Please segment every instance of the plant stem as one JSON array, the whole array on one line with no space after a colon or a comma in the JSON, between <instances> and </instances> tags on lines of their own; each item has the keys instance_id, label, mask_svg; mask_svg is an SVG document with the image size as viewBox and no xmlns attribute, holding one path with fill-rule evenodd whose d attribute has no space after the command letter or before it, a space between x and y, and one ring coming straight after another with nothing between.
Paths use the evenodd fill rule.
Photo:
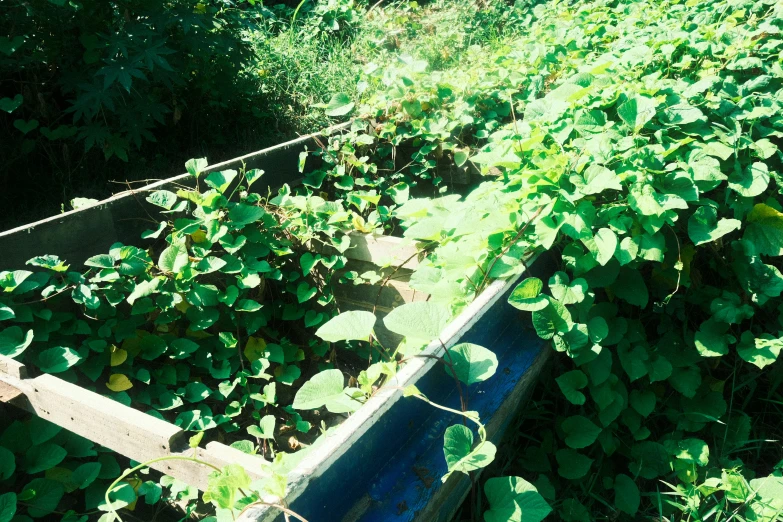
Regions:
<instances>
[{"instance_id":1,"label":"plant stem","mask_svg":"<svg viewBox=\"0 0 783 522\"><path fill-rule=\"evenodd\" d=\"M144 468L150 467L153 464L168 460L175 460L188 461L207 466L220 473L221 469L209 463L193 457L170 455L168 456L160 457L147 461L136 466L125 472L108 487L104 496L104 499L107 505L111 505L110 494L116 486L128 476ZM120 522L122 522L122 519L115 509L111 509L111 511Z\"/></svg>"},{"instance_id":2,"label":"plant stem","mask_svg":"<svg viewBox=\"0 0 783 522\"><path fill-rule=\"evenodd\" d=\"M486 272L481 284L478 286L479 290L483 290L492 270L499 259L508 252L508 251L521 237L530 225L541 213L546 206L541 206L524 226L519 231L509 244L504 248L498 256L496 256Z\"/></svg>"}]
</instances>

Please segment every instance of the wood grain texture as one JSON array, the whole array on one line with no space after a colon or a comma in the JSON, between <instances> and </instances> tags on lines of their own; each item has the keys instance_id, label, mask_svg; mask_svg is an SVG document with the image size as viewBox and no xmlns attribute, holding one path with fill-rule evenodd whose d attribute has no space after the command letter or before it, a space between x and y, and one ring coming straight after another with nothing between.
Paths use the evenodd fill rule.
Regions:
<instances>
[{"instance_id":1,"label":"wood grain texture","mask_svg":"<svg viewBox=\"0 0 783 522\"><path fill-rule=\"evenodd\" d=\"M52 375L44 375L31 379L20 379L10 374L16 373L20 364L10 365L7 361L3 361L10 373L0 373L0 402L5 402L21 408L133 460L143 462L166 456L194 456L194 450L187 447L187 434L177 426L118 403L113 400L67 382ZM219 443L211 442L203 449L197 449L197 457L219 468L232 463L241 464L255 481L268 475L263 471L264 460L258 456L249 455ZM178 460L171 460L152 464L152 468L178 479L203 491L207 488L208 476L214 469L194 462Z\"/></svg>"}]
</instances>

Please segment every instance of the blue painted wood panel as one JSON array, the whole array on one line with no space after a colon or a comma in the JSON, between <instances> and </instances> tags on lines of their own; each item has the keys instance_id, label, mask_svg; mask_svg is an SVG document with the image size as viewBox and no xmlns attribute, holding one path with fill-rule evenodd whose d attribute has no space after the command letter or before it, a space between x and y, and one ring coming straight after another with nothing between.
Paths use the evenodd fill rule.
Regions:
<instances>
[{"instance_id":1,"label":"blue painted wood panel","mask_svg":"<svg viewBox=\"0 0 783 522\"><path fill-rule=\"evenodd\" d=\"M291 503L291 508L311 521L342 521L351 510L350 519L364 522L411 521L421 512L442 486L440 478L447 470L442 448L444 432L448 426L461 422L461 417L432 407L417 399L407 398L399 401L323 474L312 480L303 494ZM478 411L484 423L488 423L511 395L517 385L546 346L532 329L529 314L525 314L507 304L507 297L513 288L512 284L506 292L464 336L459 342L471 342L487 347L496 353L499 363L497 373L487 381L472 385L467 389L468 409ZM418 381L417 387L434 402L459 409L459 396L452 376L439 364ZM458 488L438 501L453 504L442 511L444 517L462 501L466 489ZM535 263L533 272L551 273L552 261L548 258ZM497 442L511 418L500 419L500 428L494 433L493 442Z\"/></svg>"}]
</instances>

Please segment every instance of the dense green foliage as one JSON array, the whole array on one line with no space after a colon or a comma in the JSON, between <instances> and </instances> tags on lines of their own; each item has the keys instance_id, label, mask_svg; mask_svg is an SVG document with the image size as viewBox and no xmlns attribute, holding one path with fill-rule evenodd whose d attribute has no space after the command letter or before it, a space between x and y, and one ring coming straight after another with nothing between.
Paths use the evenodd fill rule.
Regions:
<instances>
[{"instance_id":1,"label":"dense green foliage","mask_svg":"<svg viewBox=\"0 0 783 522\"><path fill-rule=\"evenodd\" d=\"M365 2L349 0L314 1L277 3L213 0L198 3L135 1L122 3L35 0L8 4L0 23L0 140L4 145L0 179L8 188L0 197L5 212L0 217L0 229L40 219L67 207L75 196L101 199L128 187L122 182L167 177L178 172L186 158L206 156L214 163L321 129L335 120L313 107L337 92L368 95L368 90L356 87L362 70L369 57L390 61L414 51L435 59L433 65L446 66L459 58L468 45L495 38L509 25L500 22L507 14L502 0L493 0L479 10L452 0L444 0L423 6L401 2L372 8ZM445 47L450 51L436 59Z\"/></svg>"},{"instance_id":2,"label":"dense green foliage","mask_svg":"<svg viewBox=\"0 0 783 522\"><path fill-rule=\"evenodd\" d=\"M221 141L238 137L236 123L250 124L253 119L241 115L241 108L259 98L249 71L255 54L245 35L260 13L221 1L205 1L195 6L190 2L131 1L120 4L100 1L74 2L40 0L6 5L0 25L0 99L3 117L0 130L5 149L3 179L7 184L22 177L32 181L12 183L16 188L2 199L8 209L33 200L29 192L42 192L40 187L52 183L63 186L63 191L54 190L60 202L71 193L72 185L86 192L92 183L106 183L106 166L129 161L129 156L154 161L154 152L183 149L178 143L198 144L206 139ZM140 157L136 153L143 147L151 152ZM152 148L153 142L159 142L160 148Z\"/></svg>"},{"instance_id":3,"label":"dense green foliage","mask_svg":"<svg viewBox=\"0 0 783 522\"><path fill-rule=\"evenodd\" d=\"M558 354L554 374L537 394L543 408L520 422L520 433L499 447L504 475L484 482L486 510L470 506L471 518L538 522L551 512L563 520L646 518L677 520L778 520L783 512L783 459L780 448L780 355L783 331L783 217L780 143L783 136L783 6L773 1L730 0L708 3L649 0L641 2L575 1L514 8L506 16L529 31L485 49L467 47L454 67L435 72L421 56L403 57L394 64L366 64L362 78L363 100L339 92L325 106L326 114L363 116L316 153L326 162L299 187L285 187L271 200L231 186L234 180L248 187L259 172L208 174L204 191L157 192L149 200L173 214L145 235L152 247L121 247L91 260L88 274L70 271L54 258L32 260L43 271L2 273L3 353L87 383L107 383L117 399L157 409L194 431L247 433L264 443L240 442L238 447L270 454L279 420L302 432L310 411L321 408L338 415L356 409L382 379L436 338L444 325L492 281L520 275L529 257L553 249L562 259L551 279L524 278L508 300ZM384 319L384 327L405 337L393 352L374 340L375 317L369 313L326 310L332 269L340 266L350 231L397 233L419 247L422 259L409 284L432 298L398 308ZM453 410L479 426L475 431L459 423L445 430L444 454L450 473L471 473L492 463L496 453L475 413ZM493 354L481 346L460 345L442 353L447 369L463 389L494 374ZM218 520L258 497L240 499L236 484L246 484L241 468L215 474L216 489L202 498L218 507ZM61 294L78 306L71 315L28 300L40 292ZM482 176L484 181L463 196L452 193L451 179ZM345 369L330 366L336 356L363 360L352 367L356 385L345 387ZM151 362L161 356L190 362L177 364L173 383ZM302 244L319 239L338 251L333 258L304 252ZM378 274L347 274L357 285L378 283ZM303 452L275 459L280 474ZM313 282L323 280L324 303L316 303ZM335 30L334 18L320 17L319 31ZM208 397L230 405L224 414L210 407ZM296 390L280 401L280 391L299 379ZM320 341L307 340L306 328L316 327ZM205 166L192 160L188 169L196 176ZM277 477L266 491L283 493ZM404 395L427 400L413 387Z\"/></svg>"},{"instance_id":4,"label":"dense green foliage","mask_svg":"<svg viewBox=\"0 0 783 522\"><path fill-rule=\"evenodd\" d=\"M775 363L780 351L783 227L780 199L781 78L781 6L773 2L649 2L624 4L579 2L538 7L530 33L488 59L482 55L458 70L431 76L415 61L399 71L382 69L389 88L373 98L377 123L349 140L332 140L340 154L336 166L322 174L339 189L357 178L403 204L388 211L403 234L431 251L410 284L451 306L468 302L492 279L521 273L525 252L554 249L562 254L562 267L549 281L524 280L510 302L531 315L536 332L573 362L559 361L553 409L534 426L522 423L523 442L512 468L534 480L562 519L577 520L625 515L698 519L716 518L775 519L783 508L777 404L780 374ZM456 167L472 164L498 180L483 183L466 197L406 198L422 180L448 179ZM373 161L360 160L369 148ZM411 148L400 162L398 151ZM382 208L375 223L384 224Z\"/></svg>"}]
</instances>

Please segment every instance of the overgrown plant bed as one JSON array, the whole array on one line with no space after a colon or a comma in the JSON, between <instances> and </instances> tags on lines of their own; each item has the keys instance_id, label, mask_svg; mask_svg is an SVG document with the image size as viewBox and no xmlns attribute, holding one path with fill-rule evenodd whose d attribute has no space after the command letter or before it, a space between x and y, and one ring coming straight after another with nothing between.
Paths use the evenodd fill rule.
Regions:
<instances>
[{"instance_id":1,"label":"overgrown plant bed","mask_svg":"<svg viewBox=\"0 0 783 522\"><path fill-rule=\"evenodd\" d=\"M181 187L175 191L155 187L136 190L133 196L160 208L160 217L146 211L151 227L140 235L145 248L117 243L84 261L86 271L75 271L54 254L29 259L28 269L0 273L2 325L0 397L142 464L111 487L104 500L92 496L93 507L106 512L102 520L115 520L117 509L134 505L139 495L156 502L164 485L173 493L169 500L194 499L192 486L204 491L203 501L215 504L219 521L256 504L244 517L263 521L278 514L286 502L301 497L304 513L319 513L319 505L334 499L336 480L309 495L305 487L339 460L341 467L375 448L362 472L370 480L395 448L406 447L414 433L379 452L378 437L387 438L395 422L380 422L404 394L432 403L414 384L434 370L446 376L452 399L439 385L426 392L458 403L434 406L475 424L477 431L455 423L446 432L446 475L479 469L491 460L500 425L487 432L481 417L517 403L530 380L521 380L538 352L540 344L507 360L516 367L498 393L477 412L468 409L468 386L482 382L497 372L498 358L491 350L474 343L458 342L511 287L509 282L492 285L477 303L460 312L404 285L423 252L399 239L359 233L351 214L340 205L316 196L297 195L285 184L276 196L250 192L265 173L257 168L207 172L204 160L191 160L187 166L196 188ZM58 491L58 477L70 479L77 469L59 468L68 450L49 440L24 448L27 471L65 470L10 494L20 498L36 498L35 488ZM161 482L140 480L137 472L149 466L174 477ZM427 417L396 407L394 416ZM463 481L457 496L465 495L469 483ZM358 442L371 430L376 440ZM356 500L365 492L361 486L353 491ZM339 504L347 513L349 496ZM57 510L50 496L46 509ZM61 219L64 233L70 220Z\"/></svg>"}]
</instances>

